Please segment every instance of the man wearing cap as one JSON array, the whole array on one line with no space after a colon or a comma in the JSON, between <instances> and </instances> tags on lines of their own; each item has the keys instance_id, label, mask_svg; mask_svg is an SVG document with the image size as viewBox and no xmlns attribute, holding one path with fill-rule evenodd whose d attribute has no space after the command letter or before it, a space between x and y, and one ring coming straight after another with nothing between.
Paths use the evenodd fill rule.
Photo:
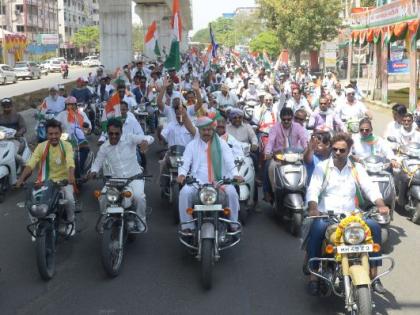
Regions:
<instances>
[{"instance_id":1,"label":"man wearing cap","mask_svg":"<svg viewBox=\"0 0 420 315\"><path fill-rule=\"evenodd\" d=\"M16 130L16 132L13 141L15 148L15 156L20 162L20 154L23 150L25 145L24 141L18 138L23 137L26 132L26 126L25 122L23 118L19 113L14 110L12 100L9 98L5 98L0 101L2 112L0 115L0 126Z\"/></svg>"},{"instance_id":2,"label":"man wearing cap","mask_svg":"<svg viewBox=\"0 0 420 315\"><path fill-rule=\"evenodd\" d=\"M372 119L372 116L365 105L360 101L356 99L355 95L356 91L352 88L346 88L346 101L336 108L336 112L343 121L347 121L353 119L358 121L366 116Z\"/></svg>"},{"instance_id":3,"label":"man wearing cap","mask_svg":"<svg viewBox=\"0 0 420 315\"><path fill-rule=\"evenodd\" d=\"M49 96L46 97L41 105L41 111L46 112L50 112L56 114L57 114L65 110L65 99L63 96L59 96L58 93L58 88L57 86L53 86L49 88Z\"/></svg>"},{"instance_id":4,"label":"man wearing cap","mask_svg":"<svg viewBox=\"0 0 420 315\"><path fill-rule=\"evenodd\" d=\"M78 104L79 103L89 104L92 97L92 95L90 91L86 86L86 82L84 78L80 77L79 77L76 82L76 87L71 91L70 95L76 98Z\"/></svg>"},{"instance_id":5,"label":"man wearing cap","mask_svg":"<svg viewBox=\"0 0 420 315\"><path fill-rule=\"evenodd\" d=\"M219 108L224 109L230 106L232 107L236 107L237 105L238 99L236 95L233 91L231 92L230 93L229 88L226 84L222 84L220 90L215 92L214 93L216 100L216 101L219 106Z\"/></svg>"},{"instance_id":6,"label":"man wearing cap","mask_svg":"<svg viewBox=\"0 0 420 315\"><path fill-rule=\"evenodd\" d=\"M198 127L200 136L191 141L186 148L183 157L184 164L178 170L178 182L182 185L185 181L187 173L189 173L202 184L216 182L226 178L235 179L239 181L244 180L238 175L238 171L235 165L233 155L229 147L225 141L219 138L214 129L214 121L206 116L202 116L196 122L196 126ZM192 217L186 213L186 209L193 206L193 200L197 192L197 188L191 185L184 185L180 192L179 199L179 211L181 224L192 219ZM238 222L239 200L238 195L233 185L224 185L223 188L227 198L227 205L231 210L229 219L235 222ZM184 230L188 229L193 230L195 227L193 223L181 225Z\"/></svg>"}]
</instances>

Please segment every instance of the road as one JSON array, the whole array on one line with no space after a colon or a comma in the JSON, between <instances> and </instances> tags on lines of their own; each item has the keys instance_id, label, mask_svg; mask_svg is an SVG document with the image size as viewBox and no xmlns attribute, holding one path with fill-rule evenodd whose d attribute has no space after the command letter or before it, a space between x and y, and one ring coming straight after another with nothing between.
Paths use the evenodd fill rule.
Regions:
<instances>
[{"instance_id":1,"label":"road","mask_svg":"<svg viewBox=\"0 0 420 315\"><path fill-rule=\"evenodd\" d=\"M36 268L35 248L25 228L27 220L25 211L16 207L17 202L24 200L24 191L14 191L7 195L6 200L0 207L0 249L1 253L0 294L1 314L55 315L78 314L212 314L342 314L343 302L338 298L327 298L321 299L310 297L305 293L305 280L301 271L302 253L299 240L288 234L282 225L275 220L272 211L262 203L263 213L254 213L245 228L242 241L238 246L222 254L221 260L214 268L214 283L212 291L203 291L199 281L199 265L177 241L177 230L165 202L161 200L156 179L158 145L154 145L148 154L149 172L156 176L145 185L148 203L153 209L149 222L149 232L127 246L124 258L123 269L119 277L112 279L107 278L101 265L99 238L94 229L98 206L92 195L94 189L101 187L99 182L90 182L83 189L81 197L83 211L78 218L78 233L71 241L60 243L58 250L57 274L50 282L41 281ZM396 269L382 281L389 291L383 296L374 295L378 314L420 314L420 300L418 294L419 273L416 273L420 254L418 250L419 228L397 213L391 231L391 254L396 260ZM380 109L375 109L375 125L382 129L390 116Z\"/></svg>"},{"instance_id":2,"label":"road","mask_svg":"<svg viewBox=\"0 0 420 315\"><path fill-rule=\"evenodd\" d=\"M76 66L72 66L69 70L69 75L68 79L62 79L61 73L50 73L46 76L42 76L40 80L30 80L26 79L24 80L20 80L15 84L9 84L0 86L0 99L7 97L11 97L19 95L25 93L27 93L50 87L57 84L62 84L66 83L70 81L75 81L78 77L83 76L87 76L89 72L95 72L95 68L84 68Z\"/></svg>"}]
</instances>

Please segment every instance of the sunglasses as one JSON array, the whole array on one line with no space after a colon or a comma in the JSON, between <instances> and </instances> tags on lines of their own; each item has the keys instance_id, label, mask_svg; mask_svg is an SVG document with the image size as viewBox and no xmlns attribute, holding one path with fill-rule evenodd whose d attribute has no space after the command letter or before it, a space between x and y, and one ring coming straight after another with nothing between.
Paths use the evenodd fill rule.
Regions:
<instances>
[{"instance_id":1,"label":"sunglasses","mask_svg":"<svg viewBox=\"0 0 420 315\"><path fill-rule=\"evenodd\" d=\"M346 152L346 149L333 147L332 150L337 153L337 152L344 153Z\"/></svg>"},{"instance_id":2,"label":"sunglasses","mask_svg":"<svg viewBox=\"0 0 420 315\"><path fill-rule=\"evenodd\" d=\"M118 132L108 132L108 135L111 136L119 136L122 134Z\"/></svg>"},{"instance_id":3,"label":"sunglasses","mask_svg":"<svg viewBox=\"0 0 420 315\"><path fill-rule=\"evenodd\" d=\"M358 130L361 132L370 132L370 128L369 130L368 128L364 129L363 128Z\"/></svg>"}]
</instances>

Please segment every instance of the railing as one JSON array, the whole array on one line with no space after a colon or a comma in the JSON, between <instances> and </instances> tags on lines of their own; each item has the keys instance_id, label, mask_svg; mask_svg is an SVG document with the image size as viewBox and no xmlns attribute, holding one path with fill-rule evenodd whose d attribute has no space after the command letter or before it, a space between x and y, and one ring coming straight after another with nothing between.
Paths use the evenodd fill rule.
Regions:
<instances>
[{"instance_id":1,"label":"railing","mask_svg":"<svg viewBox=\"0 0 420 315\"><path fill-rule=\"evenodd\" d=\"M362 28L374 27L378 27L403 21L414 19L420 17L420 0L398 0L382 6L365 11L351 14L350 22L350 26L355 29Z\"/></svg>"}]
</instances>

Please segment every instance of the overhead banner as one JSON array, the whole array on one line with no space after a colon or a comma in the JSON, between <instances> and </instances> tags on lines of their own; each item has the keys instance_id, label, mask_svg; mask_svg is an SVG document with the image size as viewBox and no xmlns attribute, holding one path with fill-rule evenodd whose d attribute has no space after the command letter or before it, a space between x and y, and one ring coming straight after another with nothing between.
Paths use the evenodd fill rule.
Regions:
<instances>
[{"instance_id":1,"label":"overhead banner","mask_svg":"<svg viewBox=\"0 0 420 315\"><path fill-rule=\"evenodd\" d=\"M402 59L404 60L400 60L388 61L388 65L387 66L388 70L388 74L392 75L393 74L408 74L409 72L409 59Z\"/></svg>"},{"instance_id":2,"label":"overhead banner","mask_svg":"<svg viewBox=\"0 0 420 315\"><path fill-rule=\"evenodd\" d=\"M45 45L58 45L59 43L59 35L57 34L38 34L36 40L38 44Z\"/></svg>"}]
</instances>

